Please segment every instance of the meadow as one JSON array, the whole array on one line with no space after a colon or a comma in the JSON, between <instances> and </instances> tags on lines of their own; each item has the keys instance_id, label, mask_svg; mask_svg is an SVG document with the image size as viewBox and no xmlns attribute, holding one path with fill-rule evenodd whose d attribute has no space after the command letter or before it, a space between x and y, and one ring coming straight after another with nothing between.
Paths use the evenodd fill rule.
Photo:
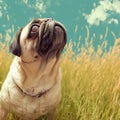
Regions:
<instances>
[{"instance_id":1,"label":"meadow","mask_svg":"<svg viewBox=\"0 0 120 120\"><path fill-rule=\"evenodd\" d=\"M95 50L93 45L93 41L92 39L88 41L89 37L89 32L88 30L85 40L85 44L79 48L79 44L81 44L81 38L78 43L71 42L66 45L65 51L62 55L60 60L62 71L63 76L62 81L62 98L61 103L57 111L57 113L56 120L120 120L120 49L119 42L120 44L120 39L116 39L114 45L107 51L105 51L107 46L107 42L102 39L103 40L101 45L99 45L97 50ZM4 80L9 69L10 64L12 61L13 56L8 52L8 45L5 41L5 43L0 42L0 87L1 85ZM15 120L15 116L11 114L9 114L6 120ZM77 54L73 51L76 45ZM101 37L105 39L105 36Z\"/></svg>"}]
</instances>

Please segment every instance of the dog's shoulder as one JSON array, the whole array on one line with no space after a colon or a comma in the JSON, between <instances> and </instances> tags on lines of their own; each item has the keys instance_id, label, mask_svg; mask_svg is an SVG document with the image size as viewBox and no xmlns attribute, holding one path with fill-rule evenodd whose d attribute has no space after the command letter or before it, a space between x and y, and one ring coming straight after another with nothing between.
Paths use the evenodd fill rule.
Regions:
<instances>
[{"instance_id":1,"label":"dog's shoulder","mask_svg":"<svg viewBox=\"0 0 120 120\"><path fill-rule=\"evenodd\" d=\"M9 94L9 91L14 87L14 83L13 79L21 78L19 77L20 75L19 76L20 72L18 72L19 70L19 61L17 57L15 57L12 62L9 70L5 80L4 81L1 88L1 93L0 94L5 97L6 95L8 98Z\"/></svg>"}]
</instances>

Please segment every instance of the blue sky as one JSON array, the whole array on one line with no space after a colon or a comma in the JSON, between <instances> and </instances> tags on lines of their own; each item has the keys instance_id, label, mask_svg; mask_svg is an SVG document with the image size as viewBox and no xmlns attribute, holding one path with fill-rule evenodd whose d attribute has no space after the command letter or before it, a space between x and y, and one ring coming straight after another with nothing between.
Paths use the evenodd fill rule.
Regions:
<instances>
[{"instance_id":1,"label":"blue sky","mask_svg":"<svg viewBox=\"0 0 120 120\"><path fill-rule=\"evenodd\" d=\"M100 39L106 32L107 29L108 31L107 37L104 39L107 40L109 45L113 45L115 37L118 38L120 37L120 1L118 0L66 0L0 0L0 32L2 35L2 41L4 41L6 33L10 36L9 37L10 41L15 34L18 29L26 24L31 20L34 18L40 18L44 17L47 18L47 17L56 19L64 24L67 30L68 34L68 40L69 42L71 38L73 41L77 41L80 36L84 43L84 40L86 36L86 28L88 28L90 32L90 39L95 36L96 37L95 42L96 47L99 43L100 45ZM75 27L77 30L76 34L75 32Z\"/></svg>"}]
</instances>

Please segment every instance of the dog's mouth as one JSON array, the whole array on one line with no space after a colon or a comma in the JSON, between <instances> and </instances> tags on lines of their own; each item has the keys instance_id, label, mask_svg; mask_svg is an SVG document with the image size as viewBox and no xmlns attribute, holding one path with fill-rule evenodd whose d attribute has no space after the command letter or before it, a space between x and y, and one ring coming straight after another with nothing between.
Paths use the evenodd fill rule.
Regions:
<instances>
[{"instance_id":1,"label":"dog's mouth","mask_svg":"<svg viewBox=\"0 0 120 120\"><path fill-rule=\"evenodd\" d=\"M37 50L40 55L47 52L50 47L52 46L54 38L55 39L59 39L60 36L63 36L65 41L66 39L66 31L63 25L60 23L52 19L45 19L41 21L39 20L35 20L32 22L29 34L29 37L31 37L33 41L34 40L38 40L37 43L37 47L36 45Z\"/></svg>"}]
</instances>

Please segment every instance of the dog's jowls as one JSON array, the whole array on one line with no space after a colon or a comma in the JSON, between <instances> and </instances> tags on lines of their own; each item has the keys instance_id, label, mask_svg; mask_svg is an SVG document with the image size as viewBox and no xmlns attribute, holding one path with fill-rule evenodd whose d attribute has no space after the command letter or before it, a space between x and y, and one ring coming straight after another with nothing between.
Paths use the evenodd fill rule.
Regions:
<instances>
[{"instance_id":1,"label":"dog's jowls","mask_svg":"<svg viewBox=\"0 0 120 120\"><path fill-rule=\"evenodd\" d=\"M61 96L61 71L59 65L59 61L60 55L66 43L66 31L63 25L60 23L52 19L35 19L22 28L17 32L16 39L14 40L10 46L10 50L15 56L15 57L10 67L10 69L5 81L4 82L1 89L0 94L0 120L4 120L9 112L13 113L21 119L26 120L33 120L39 118L39 116L43 115L47 115L48 119L49 120L53 120L55 111L60 102Z\"/></svg>"}]
</instances>

